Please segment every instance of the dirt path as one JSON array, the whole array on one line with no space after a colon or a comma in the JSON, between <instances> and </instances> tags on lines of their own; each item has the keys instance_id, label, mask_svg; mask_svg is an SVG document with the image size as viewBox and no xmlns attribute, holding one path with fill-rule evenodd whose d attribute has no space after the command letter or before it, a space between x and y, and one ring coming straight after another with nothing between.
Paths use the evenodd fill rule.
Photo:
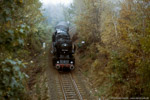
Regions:
<instances>
[{"instance_id":1,"label":"dirt path","mask_svg":"<svg viewBox=\"0 0 150 100\"><path fill-rule=\"evenodd\" d=\"M57 73L56 70L55 71L52 65L52 54L50 53L50 49L48 52L49 52L48 55L48 65L47 72L48 82L50 94L49 93L50 97L50 100L58 100L58 92L56 86Z\"/></svg>"}]
</instances>

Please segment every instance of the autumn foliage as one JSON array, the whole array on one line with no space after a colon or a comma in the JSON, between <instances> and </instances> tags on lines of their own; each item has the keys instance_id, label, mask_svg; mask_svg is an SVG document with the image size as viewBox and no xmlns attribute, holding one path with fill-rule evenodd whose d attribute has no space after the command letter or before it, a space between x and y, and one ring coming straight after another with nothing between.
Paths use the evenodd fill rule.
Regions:
<instances>
[{"instance_id":1,"label":"autumn foliage","mask_svg":"<svg viewBox=\"0 0 150 100\"><path fill-rule=\"evenodd\" d=\"M99 89L98 94L101 97L148 97L150 96L150 78L149 80L150 72L150 40L150 14L149 12L150 8L150 4L149 0L122 0L124 1L115 0L112 2L109 0L101 0L97 1L91 0L76 0L74 4L75 4L78 9L75 10L80 13L76 13L76 23L78 31L78 35L79 41L84 40L86 41L86 50L84 47L84 52L80 53L79 54L82 66L89 75L94 86ZM79 8L78 2L80 2L81 7Z\"/></svg>"},{"instance_id":2,"label":"autumn foliage","mask_svg":"<svg viewBox=\"0 0 150 100\"><path fill-rule=\"evenodd\" d=\"M11 100L9 99L16 100L22 100L26 98L26 87L27 89L26 83L28 76L24 71L31 58L35 54L40 52L42 47L42 43L44 39L45 39L47 35L46 28L42 22L44 18L41 12L41 3L37 0L0 0L0 99L3 100Z\"/></svg>"}]
</instances>

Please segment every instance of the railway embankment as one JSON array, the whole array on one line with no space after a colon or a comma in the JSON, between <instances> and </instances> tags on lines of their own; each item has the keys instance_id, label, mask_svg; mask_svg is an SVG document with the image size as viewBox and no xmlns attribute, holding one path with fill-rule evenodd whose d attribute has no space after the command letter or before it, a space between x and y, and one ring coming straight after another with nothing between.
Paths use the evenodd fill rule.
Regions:
<instances>
[{"instance_id":1,"label":"railway embankment","mask_svg":"<svg viewBox=\"0 0 150 100\"><path fill-rule=\"evenodd\" d=\"M27 92L27 100L49 100L50 97L49 96L48 78L46 73L46 69L48 65L47 58L48 60L47 56L47 52L43 52L45 51L42 52L39 54L33 57L29 58L30 59L30 63L29 61L28 66L26 70L24 71L28 74L29 78L27 80L27 89L28 87Z\"/></svg>"}]
</instances>

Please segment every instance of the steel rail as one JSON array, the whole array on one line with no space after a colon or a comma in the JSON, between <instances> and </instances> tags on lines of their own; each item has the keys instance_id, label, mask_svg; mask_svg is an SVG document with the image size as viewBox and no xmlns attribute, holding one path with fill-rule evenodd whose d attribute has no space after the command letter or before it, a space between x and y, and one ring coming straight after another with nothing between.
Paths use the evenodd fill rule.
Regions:
<instances>
[{"instance_id":1,"label":"steel rail","mask_svg":"<svg viewBox=\"0 0 150 100\"><path fill-rule=\"evenodd\" d=\"M77 85L74 79L73 80L73 76L72 73L68 73L70 74L70 77L72 81L74 87L78 95L80 100L83 100L82 95L81 95Z\"/></svg>"},{"instance_id":2,"label":"steel rail","mask_svg":"<svg viewBox=\"0 0 150 100\"><path fill-rule=\"evenodd\" d=\"M59 81L62 93L63 93L63 96L64 100L69 100L67 99L72 100L83 100L82 96L78 88L78 86L73 78L73 75L70 73L72 72L65 74L59 73Z\"/></svg>"},{"instance_id":3,"label":"steel rail","mask_svg":"<svg viewBox=\"0 0 150 100\"><path fill-rule=\"evenodd\" d=\"M68 100L67 99L64 88L62 82L62 80L59 74L59 80L61 88L63 95L64 100Z\"/></svg>"}]
</instances>

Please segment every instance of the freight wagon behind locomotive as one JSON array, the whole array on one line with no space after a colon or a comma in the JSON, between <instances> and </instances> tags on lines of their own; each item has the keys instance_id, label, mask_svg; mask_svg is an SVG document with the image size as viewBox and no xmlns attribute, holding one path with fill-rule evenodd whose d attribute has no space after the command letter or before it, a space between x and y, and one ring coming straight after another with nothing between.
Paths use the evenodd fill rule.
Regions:
<instances>
[{"instance_id":1,"label":"freight wagon behind locomotive","mask_svg":"<svg viewBox=\"0 0 150 100\"><path fill-rule=\"evenodd\" d=\"M56 25L55 30L55 32L52 37L52 52L54 57L53 58L53 67L54 65L56 69L69 68L72 70L75 68L75 59L73 55L75 52L75 45L73 45L71 40L70 38L69 31L69 27L68 23L64 22L60 22Z\"/></svg>"}]
</instances>

